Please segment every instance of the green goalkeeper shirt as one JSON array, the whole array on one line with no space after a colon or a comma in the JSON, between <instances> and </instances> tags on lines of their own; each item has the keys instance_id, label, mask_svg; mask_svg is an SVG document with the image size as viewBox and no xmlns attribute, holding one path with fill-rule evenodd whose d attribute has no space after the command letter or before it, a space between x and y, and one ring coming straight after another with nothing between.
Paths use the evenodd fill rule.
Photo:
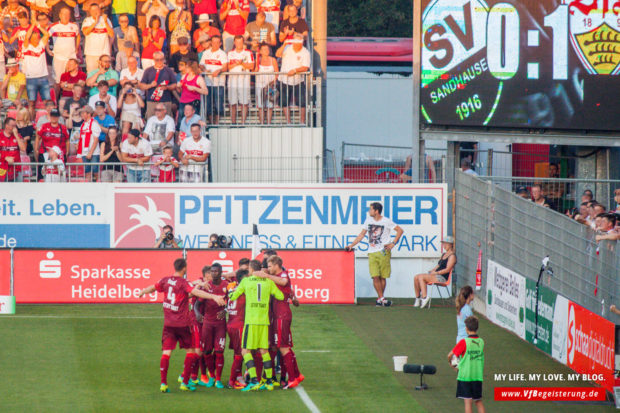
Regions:
<instances>
[{"instance_id":1,"label":"green goalkeeper shirt","mask_svg":"<svg viewBox=\"0 0 620 413\"><path fill-rule=\"evenodd\" d=\"M245 311L245 324L260 325L269 325L269 306L271 295L279 300L283 300L284 296L273 281L269 279L256 276L249 276L242 279L241 283L238 285L230 297L230 300L236 300L240 295L245 294L246 298Z\"/></svg>"}]
</instances>

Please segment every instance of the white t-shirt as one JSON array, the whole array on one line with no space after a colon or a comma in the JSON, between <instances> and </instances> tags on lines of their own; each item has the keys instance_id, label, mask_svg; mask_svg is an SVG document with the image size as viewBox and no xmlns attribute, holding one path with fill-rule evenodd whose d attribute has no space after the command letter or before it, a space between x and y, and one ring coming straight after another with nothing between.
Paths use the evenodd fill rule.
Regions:
<instances>
[{"instance_id":1,"label":"white t-shirt","mask_svg":"<svg viewBox=\"0 0 620 413\"><path fill-rule=\"evenodd\" d=\"M61 182L61 175L65 170L65 166L62 160L59 158L54 161L48 160L50 159L45 155L45 162L44 166L45 176L45 182Z\"/></svg>"},{"instance_id":2,"label":"white t-shirt","mask_svg":"<svg viewBox=\"0 0 620 413\"><path fill-rule=\"evenodd\" d=\"M371 253L383 250L384 246L385 245L391 242L391 238L390 233L397 225L390 219L384 216L378 221L373 218L368 216L363 226L363 229L367 230L368 240L369 246L368 253Z\"/></svg>"},{"instance_id":3,"label":"white t-shirt","mask_svg":"<svg viewBox=\"0 0 620 413\"><path fill-rule=\"evenodd\" d=\"M253 63L254 59L252 54L249 50L245 49L239 52L234 49L228 52L228 61L229 65L240 63ZM228 83L228 87L241 87L250 88L250 75L245 75L239 76L229 75ZM229 72L233 73L250 72L250 70L246 69L241 64L231 69L229 67Z\"/></svg>"},{"instance_id":4,"label":"white t-shirt","mask_svg":"<svg viewBox=\"0 0 620 413\"><path fill-rule=\"evenodd\" d=\"M86 156L88 153L95 140L96 144L92 155L100 155L100 146L99 137L102 132L100 127L97 121L93 117L87 121L83 122L80 128L80 138L78 150L78 157Z\"/></svg>"},{"instance_id":5,"label":"white t-shirt","mask_svg":"<svg viewBox=\"0 0 620 413\"><path fill-rule=\"evenodd\" d=\"M150 144L145 140L140 138L136 146L129 143L128 139L124 140L121 145L121 152L125 154L131 158L141 158L147 156L152 156L153 152ZM150 166L143 166L141 167L134 163L127 164L129 169L138 171L150 169Z\"/></svg>"},{"instance_id":6,"label":"white t-shirt","mask_svg":"<svg viewBox=\"0 0 620 413\"><path fill-rule=\"evenodd\" d=\"M281 72L286 73L294 69L301 67L310 67L310 52L304 46L299 52L295 52L292 45L284 51L282 58ZM290 76L283 74L278 78L282 83L290 85L299 85L305 78L305 76L299 75Z\"/></svg>"},{"instance_id":7,"label":"white t-shirt","mask_svg":"<svg viewBox=\"0 0 620 413\"><path fill-rule=\"evenodd\" d=\"M54 56L63 59L70 59L76 57L76 52L75 41L79 33L79 29L76 23L70 22L67 24L63 24L59 22L52 25L49 30L50 35L54 41L53 46Z\"/></svg>"},{"instance_id":8,"label":"white t-shirt","mask_svg":"<svg viewBox=\"0 0 620 413\"><path fill-rule=\"evenodd\" d=\"M84 56L92 56L111 55L111 42L107 32L107 28L105 22L100 16L96 25L89 35L85 36L84 51ZM91 27L95 22L95 18L88 16L90 17L85 18L82 24L82 31L86 27ZM109 26L112 27L112 23L107 19Z\"/></svg>"},{"instance_id":9,"label":"white t-shirt","mask_svg":"<svg viewBox=\"0 0 620 413\"><path fill-rule=\"evenodd\" d=\"M90 107L95 108L96 103L99 101L103 101L104 100L100 97L99 93L97 93L89 98L88 104ZM110 94L108 94L110 97L109 104L113 111L116 112L117 108L117 98Z\"/></svg>"},{"instance_id":10,"label":"white t-shirt","mask_svg":"<svg viewBox=\"0 0 620 413\"><path fill-rule=\"evenodd\" d=\"M202 156L211 152L211 144L210 140L202 136L197 143L193 138L194 137L189 137L184 139L180 147L180 152L186 153L192 156ZM181 165L180 168L181 171L194 172L202 172L204 163L199 163L193 160L189 160L189 166ZM197 166L190 166L192 165L199 165Z\"/></svg>"},{"instance_id":11,"label":"white t-shirt","mask_svg":"<svg viewBox=\"0 0 620 413\"><path fill-rule=\"evenodd\" d=\"M39 42L39 45L35 47L30 44L25 48L23 50L23 63L22 65L23 71L27 79L39 78L48 76L48 71L45 52L45 48L43 43Z\"/></svg>"},{"instance_id":12,"label":"white t-shirt","mask_svg":"<svg viewBox=\"0 0 620 413\"><path fill-rule=\"evenodd\" d=\"M224 65L228 63L228 59L227 55L223 50L219 49L214 52L210 49L204 51L201 59L200 64L205 66L207 72L212 73L216 71L221 70ZM206 86L225 86L226 79L226 75L220 75L215 78L207 74L206 79Z\"/></svg>"},{"instance_id":13,"label":"white t-shirt","mask_svg":"<svg viewBox=\"0 0 620 413\"><path fill-rule=\"evenodd\" d=\"M131 81L136 80L139 82L141 82L144 72L144 70L140 68L137 68L135 73L133 75L130 71L129 68L124 68L126 69L121 70L120 74L119 83L124 79L127 79ZM145 95L144 91L138 88L134 88L135 92L141 96L143 99Z\"/></svg>"},{"instance_id":14,"label":"white t-shirt","mask_svg":"<svg viewBox=\"0 0 620 413\"><path fill-rule=\"evenodd\" d=\"M152 147L158 148L162 140L165 140L170 132L175 132L175 123L172 117L165 115L164 119L160 120L155 116L151 116L148 120L145 127L144 132L146 134L149 136L149 141Z\"/></svg>"}]
</instances>

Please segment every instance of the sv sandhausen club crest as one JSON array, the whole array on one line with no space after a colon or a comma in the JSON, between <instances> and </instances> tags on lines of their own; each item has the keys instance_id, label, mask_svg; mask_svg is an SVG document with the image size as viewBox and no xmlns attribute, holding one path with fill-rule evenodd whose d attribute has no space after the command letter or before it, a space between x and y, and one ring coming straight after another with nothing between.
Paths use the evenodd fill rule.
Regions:
<instances>
[{"instance_id":1,"label":"sv sandhausen club crest","mask_svg":"<svg viewBox=\"0 0 620 413\"><path fill-rule=\"evenodd\" d=\"M620 72L620 0L563 0L563 4L568 5L569 13L570 40L577 55L588 72L592 74L615 75Z\"/></svg>"}]
</instances>

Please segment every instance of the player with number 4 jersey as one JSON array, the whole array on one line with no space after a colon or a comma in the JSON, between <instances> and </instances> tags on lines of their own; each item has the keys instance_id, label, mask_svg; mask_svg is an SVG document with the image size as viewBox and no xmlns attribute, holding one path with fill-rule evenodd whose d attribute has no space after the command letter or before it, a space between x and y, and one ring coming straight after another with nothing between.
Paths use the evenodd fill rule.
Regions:
<instances>
[{"instance_id":1,"label":"player with number 4 jersey","mask_svg":"<svg viewBox=\"0 0 620 413\"><path fill-rule=\"evenodd\" d=\"M183 381L180 387L181 391L195 391L195 387L189 384L189 380L192 366L199 356L192 347L193 340L191 327L192 319L189 310L189 297L193 295L207 300L211 300L218 305L225 305L225 298L202 291L188 282L184 277L187 270L187 264L185 259L180 258L174 261L174 275L163 278L154 285L148 286L140 292L139 297L158 291L164 293L163 307L164 317L164 325L162 335L162 355L160 363L161 381L160 390L168 394L167 375L171 352L175 349L178 341L180 348L188 350L184 362Z\"/></svg>"}]
</instances>

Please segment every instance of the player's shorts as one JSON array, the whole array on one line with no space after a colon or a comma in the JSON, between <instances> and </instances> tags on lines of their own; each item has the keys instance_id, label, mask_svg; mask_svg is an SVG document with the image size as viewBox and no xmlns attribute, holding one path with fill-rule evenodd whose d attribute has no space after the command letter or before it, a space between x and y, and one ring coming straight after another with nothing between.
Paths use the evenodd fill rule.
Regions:
<instances>
[{"instance_id":1,"label":"player's shorts","mask_svg":"<svg viewBox=\"0 0 620 413\"><path fill-rule=\"evenodd\" d=\"M242 347L241 339L243 331L243 326L227 326L227 330L229 339L229 349L233 350L235 355L240 355Z\"/></svg>"},{"instance_id":2,"label":"player's shorts","mask_svg":"<svg viewBox=\"0 0 620 413\"><path fill-rule=\"evenodd\" d=\"M274 320L273 343L276 348L289 347L293 347L293 344L291 330L291 320L276 319Z\"/></svg>"},{"instance_id":3,"label":"player's shorts","mask_svg":"<svg viewBox=\"0 0 620 413\"><path fill-rule=\"evenodd\" d=\"M391 274L391 251L378 251L368 254L369 270L370 276L374 278L375 277L389 278Z\"/></svg>"},{"instance_id":4,"label":"player's shorts","mask_svg":"<svg viewBox=\"0 0 620 413\"><path fill-rule=\"evenodd\" d=\"M192 348L193 339L192 334L192 328L188 326L184 327L178 327L164 326L162 334L162 350L175 350L177 342L178 342L181 349L187 349Z\"/></svg>"},{"instance_id":5,"label":"player's shorts","mask_svg":"<svg viewBox=\"0 0 620 413\"><path fill-rule=\"evenodd\" d=\"M482 381L463 381L457 380L457 386L456 397L463 399L482 400Z\"/></svg>"},{"instance_id":6,"label":"player's shorts","mask_svg":"<svg viewBox=\"0 0 620 413\"><path fill-rule=\"evenodd\" d=\"M219 352L223 352L225 348L226 336L226 323L204 323L202 327L202 335L203 351L207 353L212 351Z\"/></svg>"},{"instance_id":7,"label":"player's shorts","mask_svg":"<svg viewBox=\"0 0 620 413\"><path fill-rule=\"evenodd\" d=\"M269 345L268 335L269 335L269 325L260 325L246 324L243 329L242 342L242 348L250 350L263 349L267 349Z\"/></svg>"}]
</instances>

